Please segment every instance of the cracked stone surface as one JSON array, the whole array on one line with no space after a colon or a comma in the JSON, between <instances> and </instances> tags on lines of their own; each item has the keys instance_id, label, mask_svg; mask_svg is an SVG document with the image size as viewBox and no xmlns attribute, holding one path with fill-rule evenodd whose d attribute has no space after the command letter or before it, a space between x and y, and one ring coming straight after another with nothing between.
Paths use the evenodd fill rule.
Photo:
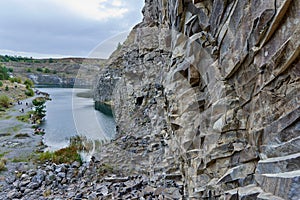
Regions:
<instances>
[{"instance_id":1,"label":"cracked stone surface","mask_svg":"<svg viewBox=\"0 0 300 200\"><path fill-rule=\"evenodd\" d=\"M127 174L148 174L154 184L170 177L185 189L182 198L194 199L298 199L300 180L298 174L299 166L300 106L300 65L299 61L300 27L300 1L284 0L249 0L212 1L202 0L146 0L143 12L144 20L134 28L120 50L114 53L99 76L95 91L95 101L112 101L118 130L116 139L111 143L106 145L98 157L103 160L115 163Z\"/></svg>"}]
</instances>

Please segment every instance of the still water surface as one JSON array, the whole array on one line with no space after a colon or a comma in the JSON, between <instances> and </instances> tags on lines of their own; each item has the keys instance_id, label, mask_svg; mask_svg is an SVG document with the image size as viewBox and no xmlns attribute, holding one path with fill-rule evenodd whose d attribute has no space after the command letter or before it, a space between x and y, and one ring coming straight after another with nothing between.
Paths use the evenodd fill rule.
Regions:
<instances>
[{"instance_id":1,"label":"still water surface","mask_svg":"<svg viewBox=\"0 0 300 200\"><path fill-rule=\"evenodd\" d=\"M49 147L48 150L55 150L67 146L69 141L69 138L76 135L81 135L85 136L89 139L96 140L109 139L113 137L115 133L115 123L113 117L104 114L94 109L94 99L77 97L76 93L87 91L86 89L58 88L39 88L39 90L49 93L52 100L46 103L46 107L47 111L46 115L46 119L40 127L44 128L46 133L44 137L44 143Z\"/></svg>"}]
</instances>

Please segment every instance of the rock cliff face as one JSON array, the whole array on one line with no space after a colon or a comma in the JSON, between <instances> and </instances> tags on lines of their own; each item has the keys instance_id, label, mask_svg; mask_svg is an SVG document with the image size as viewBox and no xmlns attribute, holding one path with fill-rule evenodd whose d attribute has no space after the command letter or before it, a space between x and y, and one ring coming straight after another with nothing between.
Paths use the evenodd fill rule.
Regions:
<instances>
[{"instance_id":1,"label":"rock cliff face","mask_svg":"<svg viewBox=\"0 0 300 200\"><path fill-rule=\"evenodd\" d=\"M154 186L170 181L182 188L182 198L189 199L300 199L300 192L300 65L299 61L300 27L300 1L281 0L146 0L143 12L144 20L134 28L120 51L111 58L107 66L99 76L99 80L95 90L95 99L99 101L113 100L114 112L118 128L116 139L105 147L100 157L117 165L125 173L141 173L148 174Z\"/></svg>"},{"instance_id":2,"label":"rock cliff face","mask_svg":"<svg viewBox=\"0 0 300 200\"><path fill-rule=\"evenodd\" d=\"M95 74L99 72L106 60L102 59L82 58L78 58L44 59L40 59L24 58L24 61L20 56L19 60L15 61L9 60L3 61L3 57L9 59L4 56L0 57L0 61L2 57L2 63L9 68L13 69L12 75L16 77L20 77L24 79L29 78L33 81L35 85L44 85L56 87L56 86L67 87L90 87L94 84L94 80Z\"/></svg>"}]
</instances>

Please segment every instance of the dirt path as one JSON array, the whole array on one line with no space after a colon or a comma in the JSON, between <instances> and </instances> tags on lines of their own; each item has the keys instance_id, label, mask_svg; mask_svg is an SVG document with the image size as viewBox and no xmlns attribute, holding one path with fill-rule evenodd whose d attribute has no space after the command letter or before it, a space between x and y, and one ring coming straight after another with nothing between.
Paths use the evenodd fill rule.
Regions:
<instances>
[{"instance_id":1,"label":"dirt path","mask_svg":"<svg viewBox=\"0 0 300 200\"><path fill-rule=\"evenodd\" d=\"M31 110L32 100L36 97L33 97L23 100L21 105L17 104L5 112L0 115L0 157L6 158L7 162L6 166L7 170L0 173L0 185L5 184L5 179L10 178L15 171L22 171L27 169L33 167L32 163L28 161L35 153L35 152L43 149L42 142L42 136L34 134L34 131L31 124L19 121L16 117L24 115ZM24 113L20 112L20 109L24 109ZM29 104L26 107L26 101Z\"/></svg>"}]
</instances>

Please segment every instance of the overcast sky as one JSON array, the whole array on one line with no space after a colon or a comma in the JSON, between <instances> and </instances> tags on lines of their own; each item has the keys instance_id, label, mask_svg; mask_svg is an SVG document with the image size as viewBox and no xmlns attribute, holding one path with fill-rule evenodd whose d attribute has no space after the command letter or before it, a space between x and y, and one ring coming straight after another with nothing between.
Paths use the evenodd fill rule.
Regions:
<instances>
[{"instance_id":1,"label":"overcast sky","mask_svg":"<svg viewBox=\"0 0 300 200\"><path fill-rule=\"evenodd\" d=\"M45 57L75 56L86 57L97 47L104 50L100 57L107 57L112 50L116 48L117 43L122 39L131 28L142 20L142 16L141 11L145 0L0 0L0 54L20 55L38 57ZM110 45L113 48L109 49Z\"/></svg>"}]
</instances>

